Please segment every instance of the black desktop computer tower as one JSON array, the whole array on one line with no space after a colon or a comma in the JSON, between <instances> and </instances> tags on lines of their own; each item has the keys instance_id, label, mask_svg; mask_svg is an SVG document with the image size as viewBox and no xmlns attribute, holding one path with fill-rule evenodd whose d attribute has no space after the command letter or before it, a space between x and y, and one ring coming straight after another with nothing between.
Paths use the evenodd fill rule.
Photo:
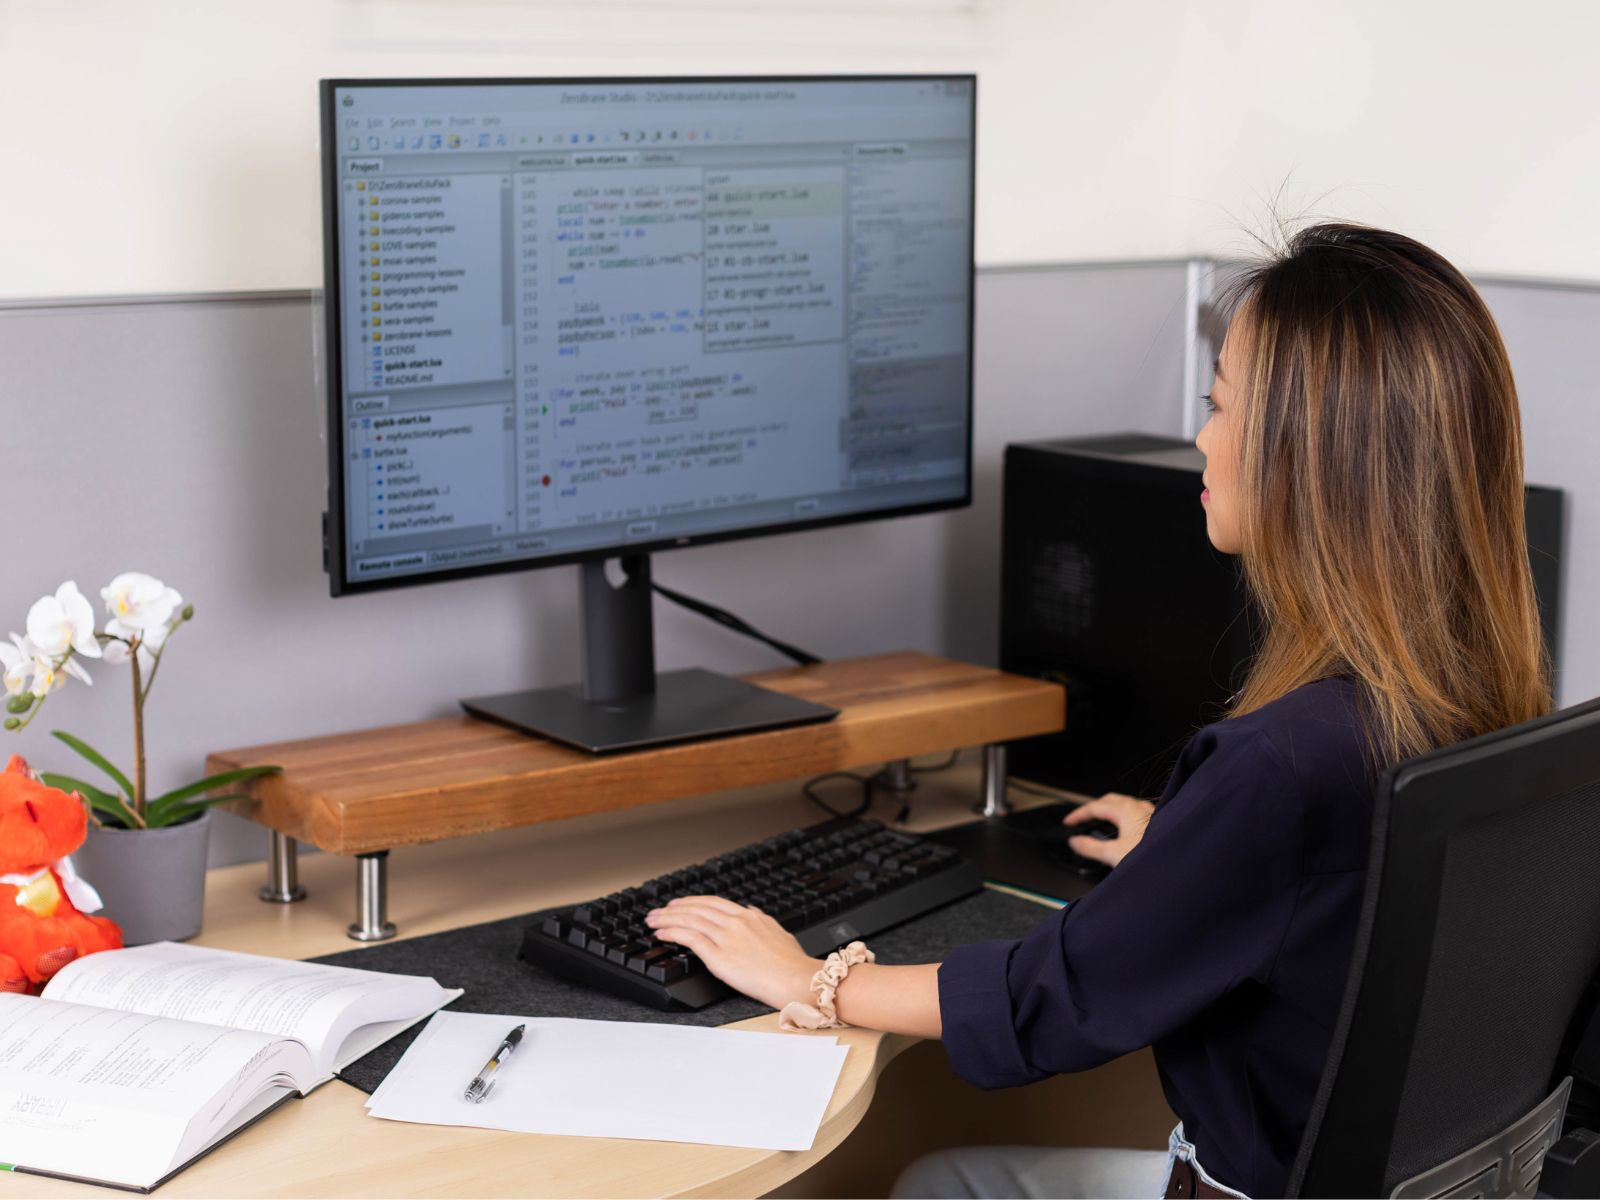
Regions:
<instances>
[{"instance_id":1,"label":"black desktop computer tower","mask_svg":"<svg viewBox=\"0 0 1600 1200\"><path fill-rule=\"evenodd\" d=\"M1233 559L1210 546L1199 496L1204 458L1188 441L1140 433L1009 445L1005 455L999 665L1006 671L1059 680L1067 687L1065 732L1010 743L1010 774L1088 795L1114 791L1152 798L1160 794L1182 745L1198 727L1221 716L1246 669L1258 627ZM1526 490L1530 555L1545 635L1554 661L1558 640L1563 495L1558 489L1531 486Z\"/></svg>"}]
</instances>

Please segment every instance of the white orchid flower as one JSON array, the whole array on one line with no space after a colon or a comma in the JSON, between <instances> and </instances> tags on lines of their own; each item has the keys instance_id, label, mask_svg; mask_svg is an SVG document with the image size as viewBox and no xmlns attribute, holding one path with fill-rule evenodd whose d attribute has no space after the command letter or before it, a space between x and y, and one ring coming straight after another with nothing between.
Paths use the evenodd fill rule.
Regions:
<instances>
[{"instance_id":1,"label":"white orchid flower","mask_svg":"<svg viewBox=\"0 0 1600 1200\"><path fill-rule=\"evenodd\" d=\"M141 648L158 655L178 623L176 616L170 623L159 625L145 630L142 642Z\"/></svg>"},{"instance_id":2,"label":"white orchid flower","mask_svg":"<svg viewBox=\"0 0 1600 1200\"><path fill-rule=\"evenodd\" d=\"M26 620L27 636L39 654L49 659L56 659L71 652L90 658L101 658L101 650L95 638L93 609L88 600L82 595L74 581L67 581L60 586L54 595L41 598L31 607Z\"/></svg>"},{"instance_id":3,"label":"white orchid flower","mask_svg":"<svg viewBox=\"0 0 1600 1200\"><path fill-rule=\"evenodd\" d=\"M35 698L42 699L65 684L69 676L78 678L87 683L92 683L85 670L68 655L58 659L37 654L32 661L32 691Z\"/></svg>"},{"instance_id":4,"label":"white orchid flower","mask_svg":"<svg viewBox=\"0 0 1600 1200\"><path fill-rule=\"evenodd\" d=\"M0 642L0 665L3 669L3 685L8 696L16 696L30 690L33 671L34 648L30 642L13 632L10 636L13 644L8 646Z\"/></svg>"},{"instance_id":5,"label":"white orchid flower","mask_svg":"<svg viewBox=\"0 0 1600 1200\"><path fill-rule=\"evenodd\" d=\"M103 648L105 662L119 666L130 659L130 643L138 639L138 658L141 671L149 672L154 666L153 650L159 650L170 632L170 626L158 626L152 629L142 630L131 627L119 620L113 619L106 623L104 633L117 640L109 641Z\"/></svg>"},{"instance_id":6,"label":"white orchid flower","mask_svg":"<svg viewBox=\"0 0 1600 1200\"><path fill-rule=\"evenodd\" d=\"M117 575L101 592L107 613L115 624L141 633L150 641L148 634L157 629L166 630L182 604L181 594L153 577L135 571Z\"/></svg>"}]
</instances>

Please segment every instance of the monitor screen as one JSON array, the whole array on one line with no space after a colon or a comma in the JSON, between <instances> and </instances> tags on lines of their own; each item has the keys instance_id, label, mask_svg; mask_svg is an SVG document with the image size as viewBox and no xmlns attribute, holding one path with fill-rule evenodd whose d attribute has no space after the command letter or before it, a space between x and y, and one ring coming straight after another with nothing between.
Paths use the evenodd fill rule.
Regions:
<instances>
[{"instance_id":1,"label":"monitor screen","mask_svg":"<svg viewBox=\"0 0 1600 1200\"><path fill-rule=\"evenodd\" d=\"M975 80L970 76L811 79L324 81L323 110L331 507L326 558L335 593L953 507L970 501Z\"/></svg>"}]
</instances>

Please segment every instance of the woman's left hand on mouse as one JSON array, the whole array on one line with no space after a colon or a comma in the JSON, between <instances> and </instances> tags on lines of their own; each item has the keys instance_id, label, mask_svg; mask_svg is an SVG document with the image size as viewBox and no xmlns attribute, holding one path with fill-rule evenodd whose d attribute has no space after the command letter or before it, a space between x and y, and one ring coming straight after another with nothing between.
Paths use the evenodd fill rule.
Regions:
<instances>
[{"instance_id":1,"label":"woman's left hand on mouse","mask_svg":"<svg viewBox=\"0 0 1600 1200\"><path fill-rule=\"evenodd\" d=\"M1082 804L1064 817L1063 822L1068 828L1096 819L1107 821L1116 826L1118 832L1116 838L1104 839L1085 835L1069 836L1069 844L1072 851L1082 857L1114 867L1138 844L1155 809L1152 802L1117 793L1107 793L1099 798Z\"/></svg>"}]
</instances>

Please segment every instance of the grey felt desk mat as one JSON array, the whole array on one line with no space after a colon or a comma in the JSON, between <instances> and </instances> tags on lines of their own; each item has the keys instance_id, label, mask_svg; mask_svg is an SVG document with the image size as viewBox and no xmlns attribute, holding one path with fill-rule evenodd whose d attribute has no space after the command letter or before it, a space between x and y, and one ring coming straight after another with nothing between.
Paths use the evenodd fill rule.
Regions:
<instances>
[{"instance_id":1,"label":"grey felt desk mat","mask_svg":"<svg viewBox=\"0 0 1600 1200\"><path fill-rule=\"evenodd\" d=\"M757 1002L738 995L695 1011L665 1012L565 981L521 961L517 956L527 915L519 916L401 941L346 951L310 960L341 966L433 977L445 987L465 989L465 994L447 1007L455 1011L716 1026L773 1011ZM983 940L1018 938L1051 914L1050 910L1008 894L988 889L867 940L882 962L897 963L938 962L955 946ZM421 1029L421 1023L364 1056L339 1073L346 1082L370 1094L380 1084Z\"/></svg>"}]
</instances>

